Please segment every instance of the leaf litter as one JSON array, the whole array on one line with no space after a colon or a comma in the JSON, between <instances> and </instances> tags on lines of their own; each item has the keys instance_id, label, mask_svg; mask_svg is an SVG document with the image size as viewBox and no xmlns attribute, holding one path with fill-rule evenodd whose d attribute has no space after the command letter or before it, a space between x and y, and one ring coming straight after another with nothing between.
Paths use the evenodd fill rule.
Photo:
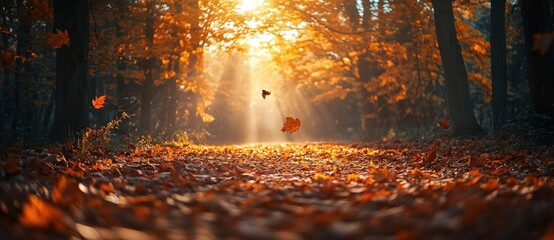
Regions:
<instances>
[{"instance_id":1,"label":"leaf litter","mask_svg":"<svg viewBox=\"0 0 554 240\"><path fill-rule=\"evenodd\" d=\"M405 142L336 144L330 143L221 146L190 145L180 148L158 146L78 159L56 148L12 151L5 156L0 169L2 180L0 187L0 233L9 238L22 239L66 238L73 237L91 239L150 239L215 238L295 239L387 238L409 239L450 238L485 238L552 239L554 235L554 186L552 164L554 150L550 147L534 151L501 148L494 140L444 140Z\"/></svg>"}]
</instances>

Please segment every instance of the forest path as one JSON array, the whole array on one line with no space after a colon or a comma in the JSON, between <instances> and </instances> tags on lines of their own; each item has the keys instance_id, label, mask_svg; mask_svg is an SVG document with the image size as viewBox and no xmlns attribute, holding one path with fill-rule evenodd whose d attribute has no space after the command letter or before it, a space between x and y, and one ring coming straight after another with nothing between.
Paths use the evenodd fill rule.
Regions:
<instances>
[{"instance_id":1,"label":"forest path","mask_svg":"<svg viewBox=\"0 0 554 240\"><path fill-rule=\"evenodd\" d=\"M457 238L528 238L554 237L554 181L553 148L534 151L501 149L496 141L490 140L439 140L423 142L408 142L337 144L311 143L229 146L191 145L179 148L155 146L149 149L109 156L94 153L84 161L65 161L62 156L40 149L9 153L3 164L0 192L0 235L10 238L64 238L68 236L91 239L181 239L185 238L278 239L346 239L370 237L374 239Z\"/></svg>"}]
</instances>

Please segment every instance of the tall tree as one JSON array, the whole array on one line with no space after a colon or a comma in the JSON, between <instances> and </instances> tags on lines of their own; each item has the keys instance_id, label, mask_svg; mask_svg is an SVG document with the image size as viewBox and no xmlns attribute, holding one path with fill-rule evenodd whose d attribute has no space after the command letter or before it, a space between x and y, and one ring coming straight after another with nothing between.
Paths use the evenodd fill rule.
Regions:
<instances>
[{"instance_id":1,"label":"tall tree","mask_svg":"<svg viewBox=\"0 0 554 240\"><path fill-rule=\"evenodd\" d=\"M446 91L448 103L448 107L454 134L459 135L481 133L482 129L478 124L475 117L469 95L469 89L468 76L465 68L465 64L461 52L461 48L456 35L456 31L454 23L454 16L452 8L452 2L449 0L432 0L435 26L437 38L441 59L445 74Z\"/></svg>"},{"instance_id":2,"label":"tall tree","mask_svg":"<svg viewBox=\"0 0 554 240\"><path fill-rule=\"evenodd\" d=\"M491 45L491 71L493 99L493 127L496 132L506 123L507 117L507 76L506 53L506 42L505 19L505 0L491 0L491 21L490 25L491 29L490 43Z\"/></svg>"},{"instance_id":3,"label":"tall tree","mask_svg":"<svg viewBox=\"0 0 554 240\"><path fill-rule=\"evenodd\" d=\"M552 10L551 1L545 0L521 0L521 8L523 20L524 39L527 64L527 70L530 93L534 109L537 113L546 115L551 118L551 124L554 124L554 90L554 47L551 46L544 54L538 51L533 51L533 36L537 34L549 33L553 31L553 21L551 12Z\"/></svg>"},{"instance_id":4,"label":"tall tree","mask_svg":"<svg viewBox=\"0 0 554 240\"><path fill-rule=\"evenodd\" d=\"M140 122L142 133L149 134L151 130L151 116L153 93L154 88L153 67L154 61L157 59L151 54L154 44L154 26L155 20L154 15L155 1L151 1L147 4L146 17L144 27L145 27L144 31L146 43L147 51L147 55L144 60L143 70L145 75L145 80L142 84L141 114L140 118Z\"/></svg>"},{"instance_id":5,"label":"tall tree","mask_svg":"<svg viewBox=\"0 0 554 240\"><path fill-rule=\"evenodd\" d=\"M87 92L88 57L89 47L89 0L53 0L54 18L54 29L67 30L70 40L68 46L63 46L56 51L56 78L55 101L55 111L54 122L51 135L54 141L64 141L71 137L70 134L77 134L88 125L88 103L89 98Z\"/></svg>"}]
</instances>

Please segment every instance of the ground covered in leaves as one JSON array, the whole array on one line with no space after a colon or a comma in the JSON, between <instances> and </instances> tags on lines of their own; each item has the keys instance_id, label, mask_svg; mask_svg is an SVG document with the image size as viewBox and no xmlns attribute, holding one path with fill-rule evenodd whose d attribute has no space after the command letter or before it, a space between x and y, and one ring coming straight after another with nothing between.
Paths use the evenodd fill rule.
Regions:
<instances>
[{"instance_id":1,"label":"ground covered in leaves","mask_svg":"<svg viewBox=\"0 0 554 240\"><path fill-rule=\"evenodd\" d=\"M178 148L157 146L115 153L93 153L79 159L63 148L11 150L3 158L0 170L0 235L12 239L64 239L72 237L91 239L178 239L188 238L209 239L344 239L368 237L372 239L429 239L433 237L461 239L489 238L502 239L554 239L554 148L548 147L528 150L494 139L468 140L436 140L428 141L344 144L306 143L262 145L218 146L190 145Z\"/></svg>"}]
</instances>

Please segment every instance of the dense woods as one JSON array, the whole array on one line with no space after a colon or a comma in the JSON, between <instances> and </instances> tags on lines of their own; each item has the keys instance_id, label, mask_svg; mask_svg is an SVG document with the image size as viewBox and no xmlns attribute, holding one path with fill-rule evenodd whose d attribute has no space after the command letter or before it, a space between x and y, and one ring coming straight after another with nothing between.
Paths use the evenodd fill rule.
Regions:
<instances>
[{"instance_id":1,"label":"dense woods","mask_svg":"<svg viewBox=\"0 0 554 240\"><path fill-rule=\"evenodd\" d=\"M220 2L156 0L134 1L17 1L2 1L2 33L1 131L4 144L20 140L49 142L70 139L77 141L84 128L104 125L125 112L129 117L117 133L166 139L184 138L194 142L243 142L284 140L283 136L268 133L274 131L285 114L298 116L305 121L304 133L286 138L330 140L348 139L361 140L424 136L440 133L439 120L446 119L455 135L481 134L500 129L512 119L537 113L552 118L551 72L552 50L549 46L552 18L550 1L368 1L339 0L335 1L255 1L249 5L239 1ZM262 89L274 90L268 109L263 109L257 96ZM100 95L107 95L105 108L93 109L89 101Z\"/></svg>"}]
</instances>

